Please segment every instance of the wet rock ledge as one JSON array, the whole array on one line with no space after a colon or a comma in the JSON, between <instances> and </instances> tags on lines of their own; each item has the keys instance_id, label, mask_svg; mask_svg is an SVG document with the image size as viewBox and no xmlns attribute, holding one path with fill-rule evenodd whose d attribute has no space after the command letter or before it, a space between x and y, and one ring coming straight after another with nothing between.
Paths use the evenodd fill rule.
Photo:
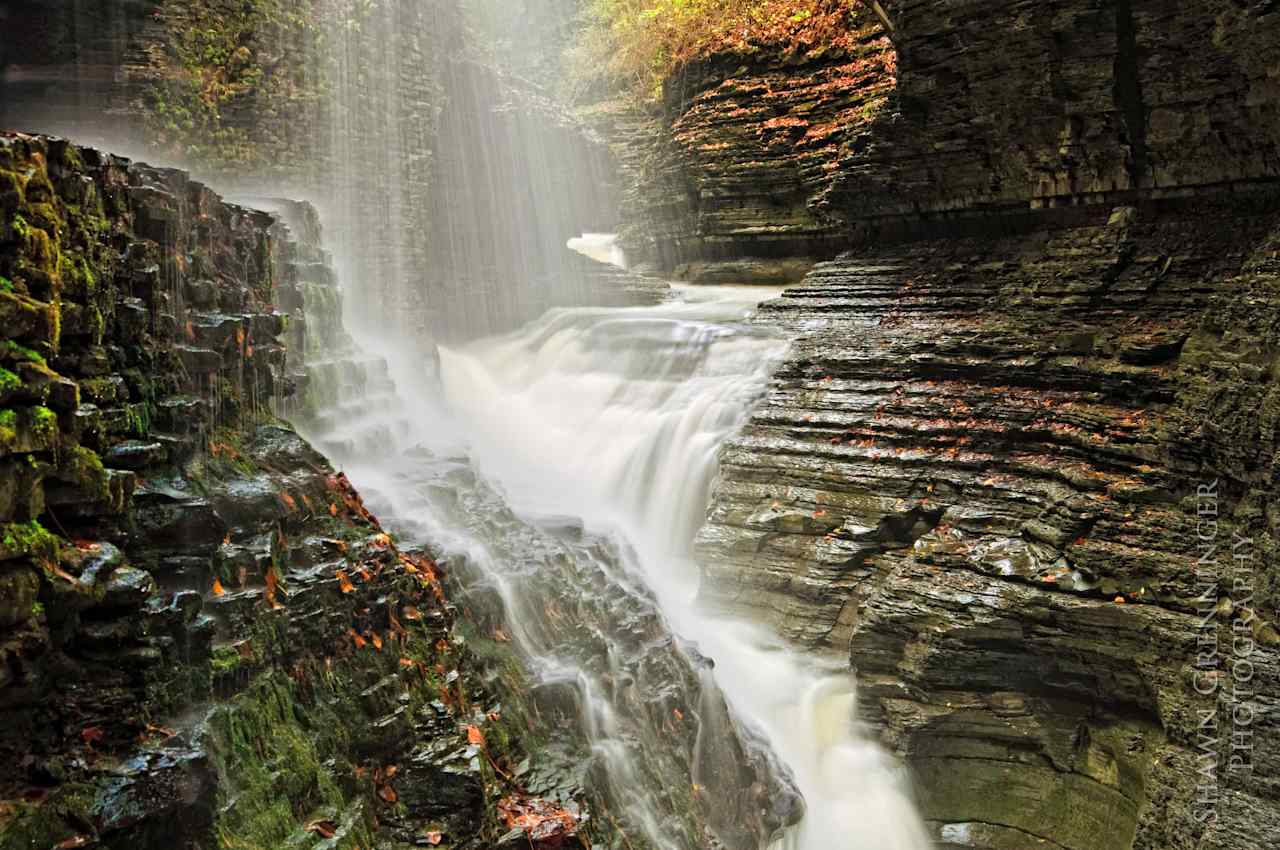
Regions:
<instances>
[{"instance_id":1,"label":"wet rock ledge","mask_svg":"<svg viewBox=\"0 0 1280 850\"><path fill-rule=\"evenodd\" d=\"M318 322L332 321L331 276L316 268L317 252L270 214L233 206L181 172L153 169L57 139L0 133L0 763L0 848L345 848L545 846L578 846L572 800L530 800L508 782L521 758L519 707L503 707L479 684L441 583L444 569L423 552L402 551L369 513L349 483L272 411L285 409L306 374L281 340L302 344L310 299Z\"/></svg>"},{"instance_id":2,"label":"wet rock ledge","mask_svg":"<svg viewBox=\"0 0 1280 850\"><path fill-rule=\"evenodd\" d=\"M1276 568L1280 323L1280 192L1271 190L1115 209L1089 226L1001 239L938 239L867 250L818 266L803 284L765 306L759 320L788 329L798 340L762 405L723 455L722 475L698 546L708 572L707 601L773 623L797 643L849 658L868 718L913 770L923 812L943 847L1070 850L1258 850L1280 836L1280 572Z\"/></svg>"}]
</instances>

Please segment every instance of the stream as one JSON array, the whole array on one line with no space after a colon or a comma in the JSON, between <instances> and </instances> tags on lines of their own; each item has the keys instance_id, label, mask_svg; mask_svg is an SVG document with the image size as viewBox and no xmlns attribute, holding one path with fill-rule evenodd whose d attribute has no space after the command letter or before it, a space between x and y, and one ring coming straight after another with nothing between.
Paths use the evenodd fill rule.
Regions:
<instances>
[{"instance_id":1,"label":"stream","mask_svg":"<svg viewBox=\"0 0 1280 850\"><path fill-rule=\"evenodd\" d=\"M501 600L512 638L539 684L567 688L593 755L583 783L599 784L630 830L661 850L709 846L707 830L728 847L767 846L776 850L921 850L929 845L910 801L907 778L855 722L854 683L849 672L796 653L752 623L710 616L698 607L698 570L690 551L715 481L718 450L761 396L788 343L750 320L758 303L780 291L758 287L673 285L671 298L653 307L558 308L512 333L439 350L435 363L412 363L385 351L399 393L362 404L360 387L348 387L347 410L359 412L338 433L311 435L347 472L379 514L409 543L430 544L450 560L464 561ZM764 786L741 779L731 766L746 759L772 778ZM605 239L574 246L604 261L618 257ZM681 756L673 725L695 724L687 759ZM687 720L677 705L698 706Z\"/></svg>"}]
</instances>

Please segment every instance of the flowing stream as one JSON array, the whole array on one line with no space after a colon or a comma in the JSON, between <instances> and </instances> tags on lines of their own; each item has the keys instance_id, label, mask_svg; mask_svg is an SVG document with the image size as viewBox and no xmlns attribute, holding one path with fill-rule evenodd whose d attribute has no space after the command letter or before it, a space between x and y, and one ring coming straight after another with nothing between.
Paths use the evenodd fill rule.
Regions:
<instances>
[{"instance_id":1,"label":"flowing stream","mask_svg":"<svg viewBox=\"0 0 1280 850\"><path fill-rule=\"evenodd\" d=\"M675 287L668 302L643 308L558 308L513 333L440 350L435 364L392 362L400 402L361 405L357 386L346 409L362 411L337 434L313 435L346 469L381 514L408 538L429 542L478 569L503 601L512 635L540 682L565 684L574 692L595 762L587 782L603 782L629 827L657 849L683 850L706 845L669 789L684 781L708 807L711 827L723 840L736 829L775 850L922 850L929 845L896 765L856 726L852 676L794 652L753 624L712 617L698 608L698 570L689 550L704 517L722 443L743 421L788 344L749 320L757 303L777 292L756 287ZM675 762L651 706L671 697L674 688L698 706L692 758ZM746 730L746 747L781 781L755 796L724 777L736 730ZM576 247L601 259L617 258L607 238L589 237ZM800 815L791 784L805 801ZM741 835L725 845L748 847ZM407 401L407 386L421 391Z\"/></svg>"}]
</instances>

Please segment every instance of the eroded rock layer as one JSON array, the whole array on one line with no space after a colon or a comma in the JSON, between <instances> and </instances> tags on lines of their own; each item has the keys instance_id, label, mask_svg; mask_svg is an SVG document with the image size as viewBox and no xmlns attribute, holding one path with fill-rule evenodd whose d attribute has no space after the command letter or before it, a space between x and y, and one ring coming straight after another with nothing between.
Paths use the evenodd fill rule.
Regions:
<instances>
[{"instance_id":1,"label":"eroded rock layer","mask_svg":"<svg viewBox=\"0 0 1280 850\"><path fill-rule=\"evenodd\" d=\"M1086 226L1004 239L935 240L865 251L816 267L803 284L764 306L759 320L788 329L798 341L763 403L726 451L708 522L698 540L708 602L771 622L799 644L848 656L860 679L863 709L914 772L922 809L945 846L997 848L1260 848L1280 834L1280 635L1277 631L1277 422L1280 388L1275 372L1280 310L1280 207L1273 192L1176 207L1122 207Z\"/></svg>"}]
</instances>

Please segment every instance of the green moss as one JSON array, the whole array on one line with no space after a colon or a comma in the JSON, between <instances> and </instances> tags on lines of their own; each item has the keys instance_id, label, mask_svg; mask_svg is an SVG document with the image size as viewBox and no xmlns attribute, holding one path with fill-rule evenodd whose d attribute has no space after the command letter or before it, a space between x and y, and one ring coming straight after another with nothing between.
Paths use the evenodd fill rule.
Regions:
<instances>
[{"instance_id":1,"label":"green moss","mask_svg":"<svg viewBox=\"0 0 1280 850\"><path fill-rule=\"evenodd\" d=\"M25 523L11 523L0 526L0 545L9 552L24 555L39 555L50 559L56 556L59 546L59 539L49 532L37 521L32 520Z\"/></svg>"},{"instance_id":2,"label":"green moss","mask_svg":"<svg viewBox=\"0 0 1280 850\"><path fill-rule=\"evenodd\" d=\"M36 406L31 411L32 430L36 435L50 439L56 437L58 430L58 423L56 414L48 408L43 406Z\"/></svg>"},{"instance_id":3,"label":"green moss","mask_svg":"<svg viewBox=\"0 0 1280 850\"><path fill-rule=\"evenodd\" d=\"M238 669L244 664L244 659L238 650L231 646L220 646L213 649L210 661L212 670L215 675L225 675Z\"/></svg>"},{"instance_id":4,"label":"green moss","mask_svg":"<svg viewBox=\"0 0 1280 850\"><path fill-rule=\"evenodd\" d=\"M110 478L99 456L91 450L82 446L75 446L62 454L58 468L58 477L75 485L89 497L98 501L108 501L110 497L109 484Z\"/></svg>"},{"instance_id":5,"label":"green moss","mask_svg":"<svg viewBox=\"0 0 1280 850\"><path fill-rule=\"evenodd\" d=\"M14 284L10 279L0 274L0 292L10 293L14 292Z\"/></svg>"},{"instance_id":6,"label":"green moss","mask_svg":"<svg viewBox=\"0 0 1280 850\"><path fill-rule=\"evenodd\" d=\"M37 618L41 616L45 613L45 608L42 602L37 601L32 604L31 615Z\"/></svg>"},{"instance_id":7,"label":"green moss","mask_svg":"<svg viewBox=\"0 0 1280 850\"><path fill-rule=\"evenodd\" d=\"M21 388L22 382L16 374L3 367L0 367L0 393L6 393L15 391Z\"/></svg>"},{"instance_id":8,"label":"green moss","mask_svg":"<svg viewBox=\"0 0 1280 850\"><path fill-rule=\"evenodd\" d=\"M0 848L48 848L73 845L65 844L84 832L83 824L92 823L92 809L95 797L92 786L72 783L56 789L49 798L40 805L21 803L13 804L12 816L0 822Z\"/></svg>"},{"instance_id":9,"label":"green moss","mask_svg":"<svg viewBox=\"0 0 1280 850\"><path fill-rule=\"evenodd\" d=\"M335 778L335 769L350 774L351 766L343 757L349 750L345 720L325 707L300 701L294 683L281 673L271 672L259 677L244 693L215 711L209 723L213 735L211 751L220 779L219 815L214 827L221 847L267 850L290 846L290 837L301 832L313 814L322 813L334 820L345 820L338 813L360 809L344 795ZM343 848L374 846L369 825L359 817L333 846Z\"/></svg>"},{"instance_id":10,"label":"green moss","mask_svg":"<svg viewBox=\"0 0 1280 850\"><path fill-rule=\"evenodd\" d=\"M16 442L17 436L17 412L11 409L4 409L0 411L0 451L6 450Z\"/></svg>"},{"instance_id":11,"label":"green moss","mask_svg":"<svg viewBox=\"0 0 1280 850\"><path fill-rule=\"evenodd\" d=\"M45 358L39 353L12 340L7 340L0 344L3 348L0 351L0 356L6 356L10 359L17 360L23 360L41 364L45 364Z\"/></svg>"}]
</instances>

